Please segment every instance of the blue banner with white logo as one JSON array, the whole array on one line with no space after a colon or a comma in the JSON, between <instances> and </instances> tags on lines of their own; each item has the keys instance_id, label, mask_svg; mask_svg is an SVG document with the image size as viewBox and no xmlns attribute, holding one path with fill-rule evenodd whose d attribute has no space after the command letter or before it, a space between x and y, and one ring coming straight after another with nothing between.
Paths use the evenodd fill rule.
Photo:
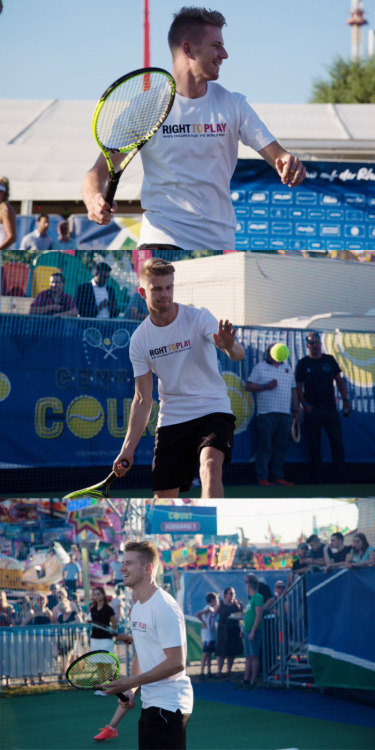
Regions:
<instances>
[{"instance_id":1,"label":"blue banner with white logo","mask_svg":"<svg viewBox=\"0 0 375 750\"><path fill-rule=\"evenodd\" d=\"M118 451L126 433L134 390L134 378L129 356L129 339L136 325L122 321L106 321L60 318L47 327L41 318L10 315L1 315L0 320L0 467L89 466L111 464ZM346 460L355 463L373 463L375 455L375 333L329 331L321 335L323 351L334 356L343 374L353 410L348 419L344 419L341 395L335 394L342 426ZM306 355L305 331L269 328L239 328L237 334L246 351L245 361L232 363L223 352L218 352L219 368L226 383L236 421L233 455L234 464L254 461L257 445L256 396L245 391L245 383L254 365L263 359L267 345L281 341L288 346L290 354L287 366L294 370L298 359ZM152 461L155 431L158 415L157 383L155 378L151 417L135 454L135 464L150 465ZM286 462L303 462L307 460L307 447L302 424L302 439L299 444L290 440L286 456ZM331 460L328 443L323 435L322 448L325 462Z\"/></svg>"},{"instance_id":2,"label":"blue banner with white logo","mask_svg":"<svg viewBox=\"0 0 375 750\"><path fill-rule=\"evenodd\" d=\"M372 164L349 162L306 162L307 176L301 186L292 189L282 185L276 171L262 160L240 159L231 182L231 194L237 220L236 239L236 249L264 252L305 253L333 254L348 251L357 255L375 251L375 168Z\"/></svg>"}]
</instances>

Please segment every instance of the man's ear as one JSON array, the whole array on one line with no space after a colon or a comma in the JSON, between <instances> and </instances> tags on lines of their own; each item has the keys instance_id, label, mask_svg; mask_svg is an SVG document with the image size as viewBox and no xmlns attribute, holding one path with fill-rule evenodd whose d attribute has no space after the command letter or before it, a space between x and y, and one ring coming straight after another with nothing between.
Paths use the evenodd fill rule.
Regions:
<instances>
[{"instance_id":1,"label":"man's ear","mask_svg":"<svg viewBox=\"0 0 375 750\"><path fill-rule=\"evenodd\" d=\"M181 45L181 48L185 56L186 56L191 59L195 58L194 57L190 41L183 41Z\"/></svg>"},{"instance_id":2,"label":"man's ear","mask_svg":"<svg viewBox=\"0 0 375 750\"><path fill-rule=\"evenodd\" d=\"M138 292L143 299L146 299L146 292L145 288L141 287L138 287Z\"/></svg>"}]
</instances>

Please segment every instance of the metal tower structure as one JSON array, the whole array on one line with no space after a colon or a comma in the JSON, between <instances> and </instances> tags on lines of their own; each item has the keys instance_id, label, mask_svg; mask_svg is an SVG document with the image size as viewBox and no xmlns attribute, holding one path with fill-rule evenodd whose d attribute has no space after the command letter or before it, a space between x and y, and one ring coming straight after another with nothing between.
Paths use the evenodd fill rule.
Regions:
<instances>
[{"instance_id":1,"label":"metal tower structure","mask_svg":"<svg viewBox=\"0 0 375 750\"><path fill-rule=\"evenodd\" d=\"M365 19L364 14L363 4L362 0L351 0L351 7L350 16L346 23L352 27L351 44L351 60L358 60L363 59L363 26L368 24L368 21Z\"/></svg>"}]
</instances>

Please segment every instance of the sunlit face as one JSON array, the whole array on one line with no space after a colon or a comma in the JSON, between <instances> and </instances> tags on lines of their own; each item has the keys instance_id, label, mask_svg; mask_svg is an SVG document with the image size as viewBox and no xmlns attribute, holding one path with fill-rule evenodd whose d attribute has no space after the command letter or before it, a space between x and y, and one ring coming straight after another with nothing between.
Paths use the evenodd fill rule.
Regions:
<instances>
[{"instance_id":1,"label":"sunlit face","mask_svg":"<svg viewBox=\"0 0 375 750\"><path fill-rule=\"evenodd\" d=\"M121 567L121 572L123 576L124 585L128 587L133 588L144 581L146 573L150 571L151 563L146 564L139 553L133 550L124 551L124 558Z\"/></svg>"},{"instance_id":2,"label":"sunlit face","mask_svg":"<svg viewBox=\"0 0 375 750\"><path fill-rule=\"evenodd\" d=\"M101 267L100 269L96 269L95 273L94 278L96 282L99 287L102 287L106 285L111 274L110 270L105 268L106 267Z\"/></svg>"},{"instance_id":3,"label":"sunlit face","mask_svg":"<svg viewBox=\"0 0 375 750\"><path fill-rule=\"evenodd\" d=\"M217 80L219 76L222 61L228 57L228 55L224 47L223 37L220 29L214 26L207 25L203 36L199 43L190 42L190 47L194 62L194 72L199 74L206 80Z\"/></svg>"},{"instance_id":4,"label":"sunlit face","mask_svg":"<svg viewBox=\"0 0 375 750\"><path fill-rule=\"evenodd\" d=\"M146 301L147 306L150 312L153 311L160 313L165 313L169 311L173 305L174 279L174 274L169 274L165 276L157 275L152 275L142 280L143 285L140 289L141 296L143 296Z\"/></svg>"},{"instance_id":5,"label":"sunlit face","mask_svg":"<svg viewBox=\"0 0 375 750\"><path fill-rule=\"evenodd\" d=\"M37 226L39 233L43 236L47 232L49 225L49 221L48 217L42 216L37 222Z\"/></svg>"},{"instance_id":6,"label":"sunlit face","mask_svg":"<svg viewBox=\"0 0 375 750\"><path fill-rule=\"evenodd\" d=\"M56 275L50 277L50 289L52 289L56 291L58 291L62 290L63 286L63 281L61 277ZM75 559L71 557L71 562Z\"/></svg>"},{"instance_id":7,"label":"sunlit face","mask_svg":"<svg viewBox=\"0 0 375 750\"><path fill-rule=\"evenodd\" d=\"M281 596L284 592L285 588L284 584L279 583L275 585L275 594L277 597Z\"/></svg>"},{"instance_id":8,"label":"sunlit face","mask_svg":"<svg viewBox=\"0 0 375 750\"><path fill-rule=\"evenodd\" d=\"M311 358L319 358L321 354L321 340L314 337L313 337L307 342L307 346L309 354Z\"/></svg>"},{"instance_id":9,"label":"sunlit face","mask_svg":"<svg viewBox=\"0 0 375 750\"><path fill-rule=\"evenodd\" d=\"M230 589L225 595L224 598L224 602L227 604L231 604L235 599L235 591L234 589Z\"/></svg>"},{"instance_id":10,"label":"sunlit face","mask_svg":"<svg viewBox=\"0 0 375 750\"><path fill-rule=\"evenodd\" d=\"M335 548L333 549L338 549L340 545L340 540L335 536L331 536L331 547Z\"/></svg>"},{"instance_id":11,"label":"sunlit face","mask_svg":"<svg viewBox=\"0 0 375 750\"><path fill-rule=\"evenodd\" d=\"M310 543L310 547L313 551L317 551L319 549L320 545L320 541L318 540L312 540Z\"/></svg>"},{"instance_id":12,"label":"sunlit face","mask_svg":"<svg viewBox=\"0 0 375 750\"><path fill-rule=\"evenodd\" d=\"M99 589L94 589L93 592L93 600L100 604L103 603L104 599L104 596L101 590Z\"/></svg>"}]
</instances>

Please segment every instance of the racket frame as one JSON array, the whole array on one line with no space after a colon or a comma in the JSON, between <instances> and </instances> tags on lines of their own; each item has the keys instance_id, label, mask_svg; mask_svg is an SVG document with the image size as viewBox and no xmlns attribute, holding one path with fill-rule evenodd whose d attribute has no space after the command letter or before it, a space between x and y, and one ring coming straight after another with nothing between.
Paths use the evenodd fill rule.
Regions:
<instances>
[{"instance_id":1,"label":"racket frame","mask_svg":"<svg viewBox=\"0 0 375 750\"><path fill-rule=\"evenodd\" d=\"M112 483L117 477L113 470L103 481L92 486L71 492L64 496L63 500L77 499L85 496L89 496L98 500L103 499L114 513L121 519L123 517L109 497L109 489ZM128 461L122 461L124 468L127 468L129 464Z\"/></svg>"},{"instance_id":2,"label":"racket frame","mask_svg":"<svg viewBox=\"0 0 375 750\"><path fill-rule=\"evenodd\" d=\"M104 193L104 197L107 203L112 206L113 201L119 180L123 172L130 162L142 148L159 129L167 117L172 107L174 101L176 90L176 84L171 74L163 68L149 67L135 70L121 77L111 84L101 96L95 108L92 120L92 130L95 140L104 156L107 164L109 175ZM114 90L120 86L127 80L139 76L151 75L153 73L162 73L169 79L171 87L171 96L163 114L142 138L122 148L107 148L102 144L97 135L96 127L100 113L108 97L112 94ZM111 153L125 153L129 155L121 162L120 168L116 171L110 157Z\"/></svg>"},{"instance_id":3,"label":"racket frame","mask_svg":"<svg viewBox=\"0 0 375 750\"><path fill-rule=\"evenodd\" d=\"M103 681L95 685L87 686L78 685L71 681L69 676L70 672L76 663L83 661L88 657L94 654L110 654L116 662L116 671L115 676L111 679L117 679L119 675L120 663L117 657L111 652L104 650L94 650L82 655L73 661L69 666L66 671L66 678L71 686L77 689L86 690L90 690L97 689L101 685L109 684L112 680ZM129 699L124 693L120 692L115 694L125 703L129 702Z\"/></svg>"}]
</instances>

